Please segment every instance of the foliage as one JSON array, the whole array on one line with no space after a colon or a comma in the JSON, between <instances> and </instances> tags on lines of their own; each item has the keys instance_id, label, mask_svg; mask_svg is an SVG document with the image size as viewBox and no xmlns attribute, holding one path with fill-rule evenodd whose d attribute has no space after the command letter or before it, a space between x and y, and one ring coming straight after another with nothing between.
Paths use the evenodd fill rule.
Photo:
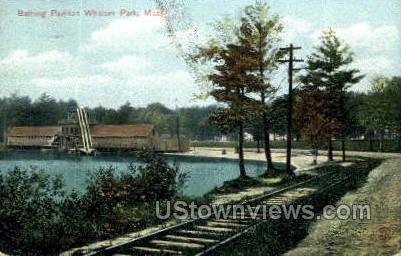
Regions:
<instances>
[{"instance_id":1,"label":"foliage","mask_svg":"<svg viewBox=\"0 0 401 256\"><path fill-rule=\"evenodd\" d=\"M385 77L380 76L373 79L370 84L370 90L367 95L363 98L364 100L362 103L363 110L359 112L359 119L361 123L366 129L369 135L375 134L379 134L381 142L380 147L380 151L384 151L384 147L383 143L384 137L386 131L392 131L397 134L398 132L399 140L401 140L400 132L401 122L400 105L399 101L401 94L401 83L397 83L396 77L391 80Z\"/></svg>"},{"instance_id":2,"label":"foliage","mask_svg":"<svg viewBox=\"0 0 401 256\"><path fill-rule=\"evenodd\" d=\"M322 90L328 92L330 97L329 99L333 102L333 107L330 114L335 118L342 122L344 128L346 125L345 121L346 115L344 106L345 104L345 92L354 84L358 83L363 77L358 74L360 70L347 68L353 61L353 53L350 51L348 46L338 38L333 30L329 30L324 32L321 38L320 44L315 48L315 52L307 59L307 73L298 77L304 88L311 90Z\"/></svg>"},{"instance_id":3,"label":"foliage","mask_svg":"<svg viewBox=\"0 0 401 256\"><path fill-rule=\"evenodd\" d=\"M349 66L353 61L353 54L347 45L338 38L334 31L330 29L329 31L324 31L322 36L321 36L319 45L315 47L315 53L314 51L307 61L307 70L306 74L300 75L299 80L307 90L319 91L318 90L326 91L330 97L325 99L332 102L329 114L333 118L337 119L341 123L342 128L337 135L340 135L341 139L345 141L347 123L348 117L347 108L345 107L346 101L346 91L354 84L358 83L364 76L358 75L359 70L350 68ZM332 148L329 146L329 159L332 155ZM343 148L343 161L345 156L345 148ZM337 134L331 134L333 138ZM331 136L327 139L331 142Z\"/></svg>"},{"instance_id":4,"label":"foliage","mask_svg":"<svg viewBox=\"0 0 401 256\"><path fill-rule=\"evenodd\" d=\"M94 240L108 238L140 228L152 223L158 222L154 213L154 201L170 199L178 195L184 177L178 173L178 168L169 166L160 156L147 156L143 165L139 166L130 166L128 172L118 175L113 168L103 168L90 175L85 194L71 193L66 195L60 177L51 178L50 176L35 170L22 170L17 168L4 174L0 175L0 250L17 254L54 254L59 251Z\"/></svg>"},{"instance_id":5,"label":"foliage","mask_svg":"<svg viewBox=\"0 0 401 256\"><path fill-rule=\"evenodd\" d=\"M299 101L297 103L295 107L296 111L296 120L302 136L307 140L315 151L316 157L318 149L327 143L333 135L337 133L341 128L341 124L338 119L337 119L330 114L332 101L329 100L330 95L326 92L318 90L305 90L300 93Z\"/></svg>"},{"instance_id":6,"label":"foliage","mask_svg":"<svg viewBox=\"0 0 401 256\"><path fill-rule=\"evenodd\" d=\"M303 83L305 87L319 89L334 93L343 92L350 88L354 84L359 82L364 76L357 75L360 70L347 68L353 61L353 54L347 45L338 38L333 30L324 31L320 39L321 40L319 45L315 47L315 52L307 59L307 74L299 76L299 80ZM340 95L331 95L335 97Z\"/></svg>"},{"instance_id":7,"label":"foliage","mask_svg":"<svg viewBox=\"0 0 401 256\"><path fill-rule=\"evenodd\" d=\"M362 106L365 108L363 114L360 118L363 123L368 130L377 130L382 131L388 129L392 129L396 128L396 112L395 114L396 109L393 107L396 102L391 100L391 94L394 92L390 92L387 88L390 81L384 77L376 77L371 81L370 86L370 90L368 93L368 97Z\"/></svg>"},{"instance_id":8,"label":"foliage","mask_svg":"<svg viewBox=\"0 0 401 256\"><path fill-rule=\"evenodd\" d=\"M152 104L144 108L136 108L125 104L117 110L99 107L89 109L90 116L101 124L116 124L124 121L120 117L125 116L124 122L132 123L154 123L160 134L175 135L175 120L178 113L180 120L181 132L183 136L193 140L210 140L219 135L222 131L209 122L209 115L217 109L216 105L201 107L189 107L172 110L160 104ZM375 116L381 118L385 116L375 113L383 108L374 106L381 101L387 104L386 121L386 133L388 137L396 133L401 134L401 81L400 77L384 77L386 84L383 91L375 93L371 90L367 92L345 92L345 107L347 115L346 132L350 138L359 138L363 136L372 140L377 140L384 122L372 122L371 118ZM48 107L33 111L34 107L45 103L35 104L40 99L33 101L27 97L12 95L14 96L0 98L0 132L9 127L16 125L56 125L58 120L68 117L68 114L74 111L77 104L74 100L64 101L58 101L53 105L54 101L45 101L52 102ZM274 98L269 105L267 115L273 132L282 135L286 133L287 95L283 95ZM246 131L257 136L254 125L262 125L253 117L252 122L247 122ZM55 111L44 112L47 108L58 109L56 118ZM293 130L293 134L299 134L299 129L295 126ZM48 117L46 120L38 117L39 113ZM43 102L48 97L42 97ZM128 114L127 108L132 111ZM4 137L0 136L0 142ZM295 94L299 93L295 89Z\"/></svg>"},{"instance_id":9,"label":"foliage","mask_svg":"<svg viewBox=\"0 0 401 256\"><path fill-rule=\"evenodd\" d=\"M62 217L61 210L61 199L64 195L60 178L51 179L49 175L47 175L42 172L29 172L17 168L0 176L0 248L7 250L15 249L14 253L28 252L35 249L40 251L58 244L58 236Z\"/></svg>"},{"instance_id":10,"label":"foliage","mask_svg":"<svg viewBox=\"0 0 401 256\"><path fill-rule=\"evenodd\" d=\"M203 63L212 69L206 78L213 84L209 94L218 102L223 103L222 107L213 113L210 118L213 124L217 125L225 132L232 132L238 129L240 168L241 175L244 175L243 158L242 148L243 144L244 123L252 123L258 126L261 124L253 120L260 118L265 139L266 155L268 167L272 167L268 137L268 127L266 99L277 89L270 83L272 73L276 68L276 61L279 55L277 45L282 27L277 16L270 16L268 6L259 2L246 7L239 23L227 18L215 24L217 36L208 42L207 46L198 46L198 50L193 57L194 62ZM260 99L255 99L255 94L259 95Z\"/></svg>"},{"instance_id":11,"label":"foliage","mask_svg":"<svg viewBox=\"0 0 401 256\"><path fill-rule=\"evenodd\" d=\"M3 135L7 128L14 126L22 126L55 125L57 122L66 117L69 112L75 110L77 106L77 102L73 100L63 101L57 101L52 97L44 93L37 99L33 101L28 97L14 94L9 97L0 98L0 132L1 134L0 139L4 141Z\"/></svg>"},{"instance_id":12,"label":"foliage","mask_svg":"<svg viewBox=\"0 0 401 256\"><path fill-rule=\"evenodd\" d=\"M282 28L278 16L269 14L269 8L266 3L257 2L245 8L245 14L241 20L241 26L239 32L239 41L247 55L247 60L248 64L246 68L246 72L253 75L253 79L248 79L249 85L251 92L257 94L259 98L258 103L260 104L259 111L259 121L253 122L262 132L262 136L264 143L265 154L267 166L266 173L274 174L274 168L271 155L269 139L269 131L271 127L268 116L268 110L267 100L273 97L278 88L272 84L273 73L277 68L277 61L282 55L278 45L281 40L280 35Z\"/></svg>"},{"instance_id":13,"label":"foliage","mask_svg":"<svg viewBox=\"0 0 401 256\"><path fill-rule=\"evenodd\" d=\"M0 143L0 152L6 152L7 150L7 149L6 145Z\"/></svg>"},{"instance_id":14,"label":"foliage","mask_svg":"<svg viewBox=\"0 0 401 256\"><path fill-rule=\"evenodd\" d=\"M219 130L212 126L207 121L208 115L216 109L216 106L198 107L187 107L174 110L170 109L159 103L150 104L146 107L135 108L128 102L115 109L107 108L100 106L88 110L90 118L100 124L121 124L144 123L151 123L155 125L157 131L162 135L175 136L176 132L176 119L178 114L180 121L180 127L183 137L194 139L210 139L219 134ZM15 126L34 126L57 125L59 121L66 119L74 113L78 104L75 100L61 101L57 101L52 97L44 93L41 97L34 101L27 97L15 95L8 97L0 98L0 141L4 141L4 132L9 128Z\"/></svg>"},{"instance_id":15,"label":"foliage","mask_svg":"<svg viewBox=\"0 0 401 256\"><path fill-rule=\"evenodd\" d=\"M391 117L393 121L395 130L398 134L399 138L400 141L401 139L401 100L400 102L401 96L401 77L395 77L391 78L386 88L385 87L385 91L389 98L388 99L391 103L392 107L391 111L392 115Z\"/></svg>"},{"instance_id":16,"label":"foliage","mask_svg":"<svg viewBox=\"0 0 401 256\"><path fill-rule=\"evenodd\" d=\"M246 175L244 164L243 152L244 130L244 123L250 120L261 106L249 95L256 90L251 86L255 85L255 76L246 72L251 66L255 59L251 58L252 53L242 44L238 35L241 31L237 26L231 27L231 23L226 20L215 25L218 27L225 27L229 29L223 29L217 30L217 38L210 40L206 46L198 46L197 52L193 54L193 62L202 63L212 68L206 78L212 83L212 87L209 93L216 101L223 105L210 116L211 123L215 124L224 132L233 131L238 130L238 141L239 165L241 177Z\"/></svg>"}]
</instances>

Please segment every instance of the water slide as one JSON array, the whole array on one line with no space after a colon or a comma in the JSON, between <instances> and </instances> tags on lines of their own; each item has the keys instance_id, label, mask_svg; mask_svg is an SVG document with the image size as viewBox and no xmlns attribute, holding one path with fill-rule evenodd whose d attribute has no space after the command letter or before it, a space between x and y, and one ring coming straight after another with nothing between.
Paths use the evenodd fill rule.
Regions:
<instances>
[{"instance_id":1,"label":"water slide","mask_svg":"<svg viewBox=\"0 0 401 256\"><path fill-rule=\"evenodd\" d=\"M83 148L80 148L80 152L81 151L87 154L90 154L95 150L91 147L93 146L90 132L90 128L89 124L88 117L86 110L82 107L78 108L77 107L77 112L78 120L82 138L82 142Z\"/></svg>"}]
</instances>

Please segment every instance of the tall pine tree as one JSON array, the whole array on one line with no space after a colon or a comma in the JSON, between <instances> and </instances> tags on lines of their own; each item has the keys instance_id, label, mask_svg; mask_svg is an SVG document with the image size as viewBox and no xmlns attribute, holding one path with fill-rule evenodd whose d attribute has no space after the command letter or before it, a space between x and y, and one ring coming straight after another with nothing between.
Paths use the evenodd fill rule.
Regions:
<instances>
[{"instance_id":1,"label":"tall pine tree","mask_svg":"<svg viewBox=\"0 0 401 256\"><path fill-rule=\"evenodd\" d=\"M332 101L332 105L333 107L330 115L341 123L341 132L337 135L341 137L342 144L342 157L345 162L345 144L347 120L347 115L345 106L346 102L346 91L354 84L358 83L364 76L358 74L360 70L349 68L349 66L353 61L353 54L347 45L337 37L334 31L330 29L330 30L324 32L320 39L319 45L315 47L315 52L307 59L307 70L306 74L300 76L300 80L306 88L317 89L327 92L330 96L328 100ZM328 156L329 160L333 160L333 155L332 136L328 140Z\"/></svg>"}]
</instances>

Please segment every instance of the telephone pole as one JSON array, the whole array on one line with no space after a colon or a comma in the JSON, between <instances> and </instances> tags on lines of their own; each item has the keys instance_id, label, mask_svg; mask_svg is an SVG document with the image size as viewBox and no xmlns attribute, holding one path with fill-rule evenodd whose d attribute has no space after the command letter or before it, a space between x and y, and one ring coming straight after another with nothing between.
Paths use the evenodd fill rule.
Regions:
<instances>
[{"instance_id":1,"label":"telephone pole","mask_svg":"<svg viewBox=\"0 0 401 256\"><path fill-rule=\"evenodd\" d=\"M288 176L293 176L294 174L291 168L291 162L292 140L292 121L293 99L293 72L300 69L295 69L293 66L294 62L304 62L300 59L294 59L294 50L298 50L302 47L295 47L291 43L289 47L281 48L279 49L283 52L288 53L289 59L279 60L280 63L288 63L288 83L289 87L288 92L288 114L287 119L288 117L287 124L287 146L286 167L286 171Z\"/></svg>"},{"instance_id":2,"label":"telephone pole","mask_svg":"<svg viewBox=\"0 0 401 256\"><path fill-rule=\"evenodd\" d=\"M178 152L181 152L181 148L180 131L180 123L179 110L177 104L178 101L176 97L175 102L176 119L176 132L177 142Z\"/></svg>"}]
</instances>

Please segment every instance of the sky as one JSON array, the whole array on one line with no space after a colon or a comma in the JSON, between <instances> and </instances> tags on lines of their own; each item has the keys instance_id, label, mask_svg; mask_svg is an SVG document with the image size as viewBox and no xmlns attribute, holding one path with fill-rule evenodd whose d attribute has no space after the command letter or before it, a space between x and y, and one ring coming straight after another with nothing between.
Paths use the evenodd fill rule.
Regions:
<instances>
[{"instance_id":1,"label":"sky","mask_svg":"<svg viewBox=\"0 0 401 256\"><path fill-rule=\"evenodd\" d=\"M14 94L27 95L34 99L45 93L61 100L76 99L80 105L94 107L100 105L115 108L129 101L132 106L143 106L155 102L159 102L169 107L178 107L214 104L212 99L200 100L193 96L202 92L202 86L196 83L193 71L182 58L182 52L190 51L196 42L207 40L212 23L227 15L237 15L243 7L254 2L246 0L170 0L169 4L177 2L176 8L168 8L170 24L175 28L173 38L167 31L165 17L157 16L157 5L151 0L115 0L111 1L89 0L0 0L0 37L2 41L0 48L0 97ZM351 90L366 91L370 80L377 75L393 76L401 74L401 0L266 0L273 14L279 15L284 26L282 46L292 43L303 48L295 53L298 58L306 58L312 51L322 31L330 28L335 30L338 36L346 42L354 53L355 65L367 76ZM275 81L280 88L279 93L286 93L285 66L276 73ZM94 10L110 16L85 16L85 10ZM152 10L156 15L146 16L143 10ZM133 10L137 12L136 16L128 15ZM28 12L35 12L33 16Z\"/></svg>"}]
</instances>

